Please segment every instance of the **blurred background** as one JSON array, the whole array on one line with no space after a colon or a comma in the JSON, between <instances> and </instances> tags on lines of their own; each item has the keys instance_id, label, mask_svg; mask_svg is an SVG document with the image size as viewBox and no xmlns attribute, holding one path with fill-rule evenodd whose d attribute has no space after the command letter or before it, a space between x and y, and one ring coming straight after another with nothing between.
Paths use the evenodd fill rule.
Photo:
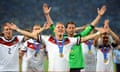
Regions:
<instances>
[{"instance_id":1,"label":"blurred background","mask_svg":"<svg viewBox=\"0 0 120 72\"><path fill-rule=\"evenodd\" d=\"M107 11L105 15L103 16L98 25L98 27L103 25L103 22L105 18L110 19L110 26L114 32L118 34L120 37L120 0L0 0L0 27L3 23L8 22L13 22L19 26L19 27L24 29L26 28L30 28L36 23L43 25L45 21L46 21L43 13L42 8L43 3L47 3L48 5L52 7L51 13L50 14L54 22L55 23L59 21L61 21L65 24L69 21L73 21L78 25L76 26L81 26L85 24L90 23L97 15L97 8L99 8L103 5L106 5L107 7ZM47 33L49 33L48 31Z\"/></svg>"}]
</instances>

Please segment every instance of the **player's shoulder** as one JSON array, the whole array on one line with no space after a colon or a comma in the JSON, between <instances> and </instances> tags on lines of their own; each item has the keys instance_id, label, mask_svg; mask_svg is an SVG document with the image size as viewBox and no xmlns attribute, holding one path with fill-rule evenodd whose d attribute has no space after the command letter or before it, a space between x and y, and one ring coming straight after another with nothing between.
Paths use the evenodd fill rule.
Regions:
<instances>
[{"instance_id":1,"label":"player's shoulder","mask_svg":"<svg viewBox=\"0 0 120 72\"><path fill-rule=\"evenodd\" d=\"M39 40L41 38L45 40L45 39L49 39L49 38L54 36L49 35L39 35Z\"/></svg>"},{"instance_id":2,"label":"player's shoulder","mask_svg":"<svg viewBox=\"0 0 120 72\"><path fill-rule=\"evenodd\" d=\"M21 35L16 35L13 37L22 38L25 36Z\"/></svg>"}]
</instances>

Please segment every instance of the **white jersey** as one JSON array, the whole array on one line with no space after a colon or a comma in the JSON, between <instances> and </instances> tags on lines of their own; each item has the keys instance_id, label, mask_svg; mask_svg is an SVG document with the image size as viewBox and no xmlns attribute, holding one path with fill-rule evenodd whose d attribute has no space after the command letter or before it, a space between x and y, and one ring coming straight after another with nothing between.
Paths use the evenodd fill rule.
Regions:
<instances>
[{"instance_id":1,"label":"white jersey","mask_svg":"<svg viewBox=\"0 0 120 72\"><path fill-rule=\"evenodd\" d=\"M82 48L85 62L85 68L81 71L86 72L90 72L88 71L93 72L97 71L96 70L96 49L93 44L93 41L91 40L89 40L83 43L82 44ZM88 46L89 43L90 49Z\"/></svg>"},{"instance_id":2,"label":"white jersey","mask_svg":"<svg viewBox=\"0 0 120 72\"><path fill-rule=\"evenodd\" d=\"M98 41L97 54L97 60L96 71L103 72L114 72L113 60L112 51L113 49L110 43L109 46L103 49L102 48L104 47L101 46L100 37ZM107 51L108 51L106 55L107 60L105 62L105 53L104 55L105 51ZM108 50L106 50L106 49L107 49ZM104 53L103 54L103 52L104 52Z\"/></svg>"},{"instance_id":3,"label":"white jersey","mask_svg":"<svg viewBox=\"0 0 120 72\"><path fill-rule=\"evenodd\" d=\"M26 41L25 42L23 48L20 50L25 50L26 52L23 57L22 70L23 71L36 71L36 72L40 71L44 71L44 49L43 44L41 44L37 42L35 41L37 40L30 39ZM38 48L38 53L36 53L37 50L36 49Z\"/></svg>"},{"instance_id":4,"label":"white jersey","mask_svg":"<svg viewBox=\"0 0 120 72\"><path fill-rule=\"evenodd\" d=\"M19 71L19 50L20 44L23 38L23 36L13 36L11 40L7 40L3 37L0 37L0 71Z\"/></svg>"},{"instance_id":5,"label":"white jersey","mask_svg":"<svg viewBox=\"0 0 120 72\"><path fill-rule=\"evenodd\" d=\"M67 38L64 40L63 53L63 57L60 56L59 48L58 45L57 45L55 40L54 37L50 36L41 36L42 41L45 43L47 52L48 52L48 56L49 62L48 71L57 71L55 72L61 71L62 72L69 71L70 67L69 69L69 57L70 51L72 46L77 43L77 38ZM61 41L58 42L61 44Z\"/></svg>"}]
</instances>

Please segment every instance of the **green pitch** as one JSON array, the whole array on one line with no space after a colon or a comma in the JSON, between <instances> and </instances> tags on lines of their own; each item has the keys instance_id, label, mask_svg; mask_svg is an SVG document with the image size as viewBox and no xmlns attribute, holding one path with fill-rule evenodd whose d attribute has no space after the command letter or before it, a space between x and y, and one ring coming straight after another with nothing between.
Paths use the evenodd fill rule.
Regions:
<instances>
[{"instance_id":1,"label":"green pitch","mask_svg":"<svg viewBox=\"0 0 120 72\"><path fill-rule=\"evenodd\" d=\"M48 60L46 58L44 61L44 68L45 72L48 72Z\"/></svg>"}]
</instances>

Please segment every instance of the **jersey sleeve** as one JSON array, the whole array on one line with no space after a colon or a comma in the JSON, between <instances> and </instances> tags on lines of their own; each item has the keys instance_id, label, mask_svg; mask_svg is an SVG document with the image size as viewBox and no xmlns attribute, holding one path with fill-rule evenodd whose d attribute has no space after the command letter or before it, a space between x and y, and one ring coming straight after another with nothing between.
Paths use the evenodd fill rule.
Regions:
<instances>
[{"instance_id":1,"label":"jersey sleeve","mask_svg":"<svg viewBox=\"0 0 120 72\"><path fill-rule=\"evenodd\" d=\"M52 34L54 37L55 33L54 34L55 25L53 23L50 27L51 32L52 30Z\"/></svg>"},{"instance_id":2,"label":"jersey sleeve","mask_svg":"<svg viewBox=\"0 0 120 72\"><path fill-rule=\"evenodd\" d=\"M22 44L21 45L21 49L19 50L26 51L27 51L27 46L24 44L26 43Z\"/></svg>"},{"instance_id":3,"label":"jersey sleeve","mask_svg":"<svg viewBox=\"0 0 120 72\"><path fill-rule=\"evenodd\" d=\"M18 35L17 37L20 43L21 41L22 43L22 41L24 38L24 36L22 35Z\"/></svg>"},{"instance_id":4,"label":"jersey sleeve","mask_svg":"<svg viewBox=\"0 0 120 72\"><path fill-rule=\"evenodd\" d=\"M80 36L83 37L89 35L87 34L91 34L90 33L94 28L94 26L90 25L86 27L85 30L84 30L76 35L74 36L76 37Z\"/></svg>"},{"instance_id":5,"label":"jersey sleeve","mask_svg":"<svg viewBox=\"0 0 120 72\"><path fill-rule=\"evenodd\" d=\"M22 43L21 44L21 49L19 50L26 51L27 51L27 41L26 41Z\"/></svg>"},{"instance_id":6,"label":"jersey sleeve","mask_svg":"<svg viewBox=\"0 0 120 72\"><path fill-rule=\"evenodd\" d=\"M44 35L38 35L38 41L42 43L46 44L49 37L50 36Z\"/></svg>"}]
</instances>

